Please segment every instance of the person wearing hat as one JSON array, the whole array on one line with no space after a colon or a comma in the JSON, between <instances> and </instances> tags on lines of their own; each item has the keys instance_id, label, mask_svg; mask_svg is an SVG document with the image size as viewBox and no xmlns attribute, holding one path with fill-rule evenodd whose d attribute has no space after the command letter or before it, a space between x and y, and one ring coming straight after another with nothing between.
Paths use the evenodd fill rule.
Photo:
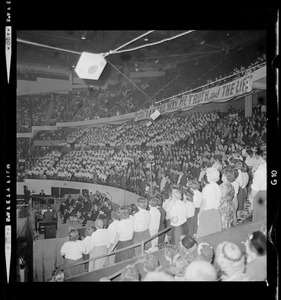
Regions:
<instances>
[{"instance_id":1,"label":"person wearing hat","mask_svg":"<svg viewBox=\"0 0 281 300\"><path fill-rule=\"evenodd\" d=\"M98 229L92 233L91 237L89 253L90 255L90 259L96 257L101 256L108 253L108 251L110 244L110 237L108 229L104 229L104 221L101 219L97 219L95 222L95 227ZM98 259L94 261L90 261L89 264L89 272L93 271L95 269L101 268L105 265L106 257Z\"/></svg>"},{"instance_id":2,"label":"person wearing hat","mask_svg":"<svg viewBox=\"0 0 281 300\"><path fill-rule=\"evenodd\" d=\"M215 263L219 268L221 272L220 280L225 281L240 281L248 280L248 278L245 274L245 257L238 246L232 242L224 241L217 246L215 254Z\"/></svg>"},{"instance_id":3,"label":"person wearing hat","mask_svg":"<svg viewBox=\"0 0 281 300\"><path fill-rule=\"evenodd\" d=\"M266 236L260 231L255 231L244 244L246 248L247 258L246 270L245 272L249 279L253 281L262 281L266 280L267 276L266 271L267 271L266 244Z\"/></svg>"},{"instance_id":4,"label":"person wearing hat","mask_svg":"<svg viewBox=\"0 0 281 300\"><path fill-rule=\"evenodd\" d=\"M74 229L71 229L68 235L69 237L69 241L65 242L62 246L60 252L62 256L64 259L64 270L65 278L68 278L82 273L85 271L83 263L74 267L70 267L78 263L83 262L83 254L87 254L87 251L83 242L83 241L79 240L79 235L78 230Z\"/></svg>"}]
</instances>

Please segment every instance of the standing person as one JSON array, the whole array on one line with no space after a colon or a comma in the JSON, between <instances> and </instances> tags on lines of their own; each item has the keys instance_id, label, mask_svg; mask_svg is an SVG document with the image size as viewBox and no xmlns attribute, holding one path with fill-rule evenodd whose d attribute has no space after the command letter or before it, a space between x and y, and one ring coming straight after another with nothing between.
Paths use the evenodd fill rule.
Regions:
<instances>
[{"instance_id":1,"label":"standing person","mask_svg":"<svg viewBox=\"0 0 281 300\"><path fill-rule=\"evenodd\" d=\"M266 160L267 158L267 154L265 145L263 145L258 148L257 154L260 160L260 164L255 172L253 177L253 181L251 186L251 190L249 198L250 204L251 202L252 221L255 222L266 218L266 205L267 175L267 164Z\"/></svg>"},{"instance_id":2,"label":"standing person","mask_svg":"<svg viewBox=\"0 0 281 300\"><path fill-rule=\"evenodd\" d=\"M202 201L198 218L198 228L196 236L197 238L214 233L221 231L221 218L220 213L218 209L220 204L221 195L221 191L217 182L220 178L220 174L218 170L214 168L208 168L206 171L206 177L205 179L207 182L202 192Z\"/></svg>"},{"instance_id":3,"label":"standing person","mask_svg":"<svg viewBox=\"0 0 281 300\"><path fill-rule=\"evenodd\" d=\"M24 187L24 202L27 206L30 202L31 194L31 192L25 184Z\"/></svg>"},{"instance_id":4,"label":"standing person","mask_svg":"<svg viewBox=\"0 0 281 300\"><path fill-rule=\"evenodd\" d=\"M162 195L158 194L157 196L156 194L157 202L157 208L159 209L160 213L160 217L159 232L165 229L166 228L165 224L167 223L165 222L166 216L166 212L162 206L163 204L163 199ZM159 236L158 237L158 244L161 245L164 243L165 237L165 233L164 233Z\"/></svg>"},{"instance_id":5,"label":"standing person","mask_svg":"<svg viewBox=\"0 0 281 300\"><path fill-rule=\"evenodd\" d=\"M86 254L84 254L84 260L88 260L89 258L90 249L91 237L92 233L95 231L94 228L95 227L87 227L85 230L85 238L82 240L85 246L86 250ZM85 263L85 271L87 272L89 268L89 263Z\"/></svg>"},{"instance_id":6,"label":"standing person","mask_svg":"<svg viewBox=\"0 0 281 300\"><path fill-rule=\"evenodd\" d=\"M237 196L239 188L239 182L236 180L238 176L238 170L231 166L227 166L223 168L221 172L222 174L222 178L223 182L228 182L233 186L234 190L234 194L231 204L232 202L233 220L233 225L237 225L237 211L238 205Z\"/></svg>"},{"instance_id":7,"label":"standing person","mask_svg":"<svg viewBox=\"0 0 281 300\"><path fill-rule=\"evenodd\" d=\"M153 198L149 200L149 205L150 221L149 228L150 236L152 236L158 233L160 225L160 222L161 214L158 208L157 207L158 203L158 199L155 197L153 197ZM158 236L151 241L151 244L152 248L156 247L158 244Z\"/></svg>"},{"instance_id":8,"label":"standing person","mask_svg":"<svg viewBox=\"0 0 281 300\"><path fill-rule=\"evenodd\" d=\"M185 205L182 200L182 196L181 192L177 189L174 189L172 193L172 198L170 208L167 212L167 217L171 222L171 244L173 245L177 245L180 241L180 237L183 235L188 235L187 216Z\"/></svg>"},{"instance_id":9,"label":"standing person","mask_svg":"<svg viewBox=\"0 0 281 300\"><path fill-rule=\"evenodd\" d=\"M133 219L130 218L128 206L121 206L118 211L118 214L120 218L120 220L117 227L117 232L114 243L110 246L109 251L110 253L114 249L119 250L126 247L133 245L133 241L134 225ZM115 260L116 263L125 260L132 258L133 258L134 254L134 249L132 248L127 250L126 250L116 253Z\"/></svg>"},{"instance_id":10,"label":"standing person","mask_svg":"<svg viewBox=\"0 0 281 300\"><path fill-rule=\"evenodd\" d=\"M191 190L193 193L193 203L195 208L195 212L194 219L195 217L194 224L194 231L195 235L196 235L198 227L198 216L200 209L202 201L202 192L200 191L201 187L199 181L195 179L188 181L187 185Z\"/></svg>"},{"instance_id":11,"label":"standing person","mask_svg":"<svg viewBox=\"0 0 281 300\"><path fill-rule=\"evenodd\" d=\"M95 222L95 226L97 229L96 231L92 233L91 237L90 248L90 259L96 257L100 256L104 254L107 254L109 246L110 246L110 236L108 230L103 228L104 224L103 220L98 218ZM89 262L89 272L93 271L94 269L98 269L103 267L106 259L106 257L95 260Z\"/></svg>"},{"instance_id":12,"label":"standing person","mask_svg":"<svg viewBox=\"0 0 281 300\"><path fill-rule=\"evenodd\" d=\"M84 265L82 264L75 267L69 267L71 266L81 262L83 262L83 254L87 254L87 251L84 244L80 239L79 241L79 235L78 230L74 229L71 229L68 235L69 237L69 241L65 242L62 247L60 253L61 251L61 254L64 259L64 268L65 278L67 278L80 274L84 272Z\"/></svg>"},{"instance_id":13,"label":"standing person","mask_svg":"<svg viewBox=\"0 0 281 300\"><path fill-rule=\"evenodd\" d=\"M234 192L234 187L229 183L224 174L223 173L222 178L223 184L219 185L222 195L220 200L220 204L219 209L221 215L222 229L223 230L224 230L233 226L234 218L233 207L232 203L234 196L235 190Z\"/></svg>"},{"instance_id":14,"label":"standing person","mask_svg":"<svg viewBox=\"0 0 281 300\"><path fill-rule=\"evenodd\" d=\"M193 201L193 195L191 190L187 189L185 189L185 190L183 193L183 201L186 207L186 214L187 220L188 234L193 237L196 233L195 228L195 207Z\"/></svg>"},{"instance_id":15,"label":"standing person","mask_svg":"<svg viewBox=\"0 0 281 300\"><path fill-rule=\"evenodd\" d=\"M238 196L237 194L238 204L237 217L240 218L241 218L241 213L244 209L244 205L247 198L247 190L246 188L248 184L249 178L249 176L247 170L247 166L244 162L240 161L239 160L236 164L236 168L237 168L239 174L237 179L239 183L240 188L239 189Z\"/></svg>"},{"instance_id":16,"label":"standing person","mask_svg":"<svg viewBox=\"0 0 281 300\"><path fill-rule=\"evenodd\" d=\"M147 210L148 204L148 200L143 197L139 197L137 200L137 206L139 210L134 216L134 231L133 242L134 244L139 243L149 238L150 238L149 226L150 224L151 217L149 211ZM135 256L137 256L141 255L141 246L134 248L135 252ZM145 246L145 250L148 250L151 246L151 242L147 242Z\"/></svg>"},{"instance_id":17,"label":"standing person","mask_svg":"<svg viewBox=\"0 0 281 300\"><path fill-rule=\"evenodd\" d=\"M178 173L179 175L177 179L177 184L178 188L183 187L185 187L187 183L188 178L187 177L187 173L186 175L183 171L179 171Z\"/></svg>"},{"instance_id":18,"label":"standing person","mask_svg":"<svg viewBox=\"0 0 281 300\"><path fill-rule=\"evenodd\" d=\"M111 217L113 221L113 222L110 223L107 229L108 229L109 234L110 238L110 246L109 248L113 250L110 251L114 251L115 250L111 248L114 244L117 234L118 225L120 220L120 217L116 211L112 211L111 213ZM108 256L107 263L105 263L110 265L115 263L115 255Z\"/></svg>"}]
</instances>

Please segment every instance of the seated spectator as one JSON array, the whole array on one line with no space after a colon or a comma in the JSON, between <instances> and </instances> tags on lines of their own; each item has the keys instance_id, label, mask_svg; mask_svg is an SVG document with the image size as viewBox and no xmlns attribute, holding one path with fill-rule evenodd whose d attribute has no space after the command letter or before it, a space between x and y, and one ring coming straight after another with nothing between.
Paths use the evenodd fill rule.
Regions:
<instances>
[{"instance_id":1,"label":"seated spectator","mask_svg":"<svg viewBox=\"0 0 281 300\"><path fill-rule=\"evenodd\" d=\"M245 272L251 281L262 281L266 280L267 276L267 272L266 245L266 236L260 231L255 231L249 238L246 242L245 244L247 257L246 270Z\"/></svg>"},{"instance_id":2,"label":"seated spectator","mask_svg":"<svg viewBox=\"0 0 281 300\"><path fill-rule=\"evenodd\" d=\"M41 222L45 223L49 223L54 221L54 215L52 211L51 212L51 207L49 206L48 205L47 210L48 211L44 212L43 217L43 221Z\"/></svg>"},{"instance_id":3,"label":"seated spectator","mask_svg":"<svg viewBox=\"0 0 281 300\"><path fill-rule=\"evenodd\" d=\"M119 282L120 281L139 281L140 279L140 274L136 266L132 265L127 265L122 271Z\"/></svg>"},{"instance_id":4,"label":"seated spectator","mask_svg":"<svg viewBox=\"0 0 281 300\"><path fill-rule=\"evenodd\" d=\"M217 274L216 270L212 264L208 262L204 261L192 261L187 267L185 271L184 277L185 281L217 281Z\"/></svg>"},{"instance_id":5,"label":"seated spectator","mask_svg":"<svg viewBox=\"0 0 281 300\"><path fill-rule=\"evenodd\" d=\"M165 273L167 272L161 271L154 271L156 272L151 272L147 273L143 279L140 281L174 281L174 277L172 275Z\"/></svg>"},{"instance_id":6,"label":"seated spectator","mask_svg":"<svg viewBox=\"0 0 281 300\"><path fill-rule=\"evenodd\" d=\"M152 254L146 254L142 260L142 264L144 271L148 273L149 272L151 272L156 271L160 264L157 258Z\"/></svg>"},{"instance_id":7,"label":"seated spectator","mask_svg":"<svg viewBox=\"0 0 281 300\"><path fill-rule=\"evenodd\" d=\"M245 275L245 257L242 253L240 249L236 244L226 241L219 244L216 249L215 256L215 262L219 267L221 272L220 279L222 281L246 281L250 279Z\"/></svg>"},{"instance_id":8,"label":"seated spectator","mask_svg":"<svg viewBox=\"0 0 281 300\"><path fill-rule=\"evenodd\" d=\"M214 249L207 243L203 242L199 244L197 248L197 252L198 256L197 255L197 260L206 261L212 264L214 260L215 254Z\"/></svg>"}]
</instances>

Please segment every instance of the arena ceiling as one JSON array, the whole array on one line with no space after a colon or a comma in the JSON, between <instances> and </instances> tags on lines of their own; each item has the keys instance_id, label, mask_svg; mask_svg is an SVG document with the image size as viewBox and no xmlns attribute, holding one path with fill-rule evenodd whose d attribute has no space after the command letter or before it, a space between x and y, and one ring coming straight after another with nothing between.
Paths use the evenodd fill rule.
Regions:
<instances>
[{"instance_id":1,"label":"arena ceiling","mask_svg":"<svg viewBox=\"0 0 281 300\"><path fill-rule=\"evenodd\" d=\"M163 43L124 53L114 54L107 56L107 60L114 65L118 67L126 67L132 70L142 68L146 68L165 69L185 61L194 60L199 57L219 53L226 53L234 48L245 47L249 45L257 43L257 47L265 47L266 31L242 30L196 30L191 33ZM65 31L55 30L51 31L33 30L19 30L17 33L17 38L22 40L77 52L83 52L104 53L115 49L141 35L149 30L128 31L113 30L105 30ZM77 62L79 58L78 54L71 53L28 44L21 42L17 42L17 59L18 63L30 63L65 67L71 69ZM157 30L120 50L134 48L146 44L160 41L182 33L189 30Z\"/></svg>"}]
</instances>

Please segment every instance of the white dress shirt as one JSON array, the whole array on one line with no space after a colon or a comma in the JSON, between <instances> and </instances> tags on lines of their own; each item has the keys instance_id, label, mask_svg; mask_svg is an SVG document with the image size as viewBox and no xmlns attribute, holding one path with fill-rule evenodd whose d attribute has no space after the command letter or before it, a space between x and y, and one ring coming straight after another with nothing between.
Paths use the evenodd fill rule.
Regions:
<instances>
[{"instance_id":1,"label":"white dress shirt","mask_svg":"<svg viewBox=\"0 0 281 300\"><path fill-rule=\"evenodd\" d=\"M158 208L150 206L150 210L149 211L151 219L150 217L150 219L149 230L155 232L153 231L158 231L160 226L160 220L161 214Z\"/></svg>"},{"instance_id":2,"label":"white dress shirt","mask_svg":"<svg viewBox=\"0 0 281 300\"><path fill-rule=\"evenodd\" d=\"M132 219L129 218L127 219L123 219L119 221L117 228L117 232L120 236L119 237L119 241L127 241L132 239L133 238L134 226L134 221L133 223Z\"/></svg>"},{"instance_id":3,"label":"white dress shirt","mask_svg":"<svg viewBox=\"0 0 281 300\"><path fill-rule=\"evenodd\" d=\"M107 230L108 228L111 243L114 243L117 233L117 231L119 220L115 220L108 226Z\"/></svg>"},{"instance_id":4,"label":"white dress shirt","mask_svg":"<svg viewBox=\"0 0 281 300\"><path fill-rule=\"evenodd\" d=\"M81 240L76 240L78 241L69 241L64 243L61 249L61 255L68 259L76 260L82 258L82 254L86 254L87 252L87 251L84 244Z\"/></svg>"},{"instance_id":5,"label":"white dress shirt","mask_svg":"<svg viewBox=\"0 0 281 300\"><path fill-rule=\"evenodd\" d=\"M251 186L252 190L259 191L263 190L267 190L267 170L266 163L264 164L260 164L256 171L255 172L253 177L253 181Z\"/></svg>"},{"instance_id":6,"label":"white dress shirt","mask_svg":"<svg viewBox=\"0 0 281 300\"><path fill-rule=\"evenodd\" d=\"M179 226L186 222L187 218L186 206L185 205L181 200L174 200L174 203L169 211L169 214L172 219L172 217L176 217L179 219L174 223L171 219L171 225L174 226Z\"/></svg>"},{"instance_id":7,"label":"white dress shirt","mask_svg":"<svg viewBox=\"0 0 281 300\"><path fill-rule=\"evenodd\" d=\"M91 240L91 236L86 236L83 240L83 242L85 246L87 253L85 254L88 254L89 253L91 249L90 250Z\"/></svg>"},{"instance_id":8,"label":"white dress shirt","mask_svg":"<svg viewBox=\"0 0 281 300\"><path fill-rule=\"evenodd\" d=\"M193 217L195 214L195 209L194 202L193 202L186 200L188 201L184 202L186 209L186 217L189 218Z\"/></svg>"},{"instance_id":9,"label":"white dress shirt","mask_svg":"<svg viewBox=\"0 0 281 300\"><path fill-rule=\"evenodd\" d=\"M203 210L218 209L218 208L220 204L221 195L222 195L221 191L217 183L209 183L203 188L202 195L202 203L204 198L205 200L205 207L202 207Z\"/></svg>"},{"instance_id":10,"label":"white dress shirt","mask_svg":"<svg viewBox=\"0 0 281 300\"><path fill-rule=\"evenodd\" d=\"M202 201L202 194L201 192L197 190L193 190L194 195L193 197L193 201L195 208L200 208Z\"/></svg>"},{"instance_id":11,"label":"white dress shirt","mask_svg":"<svg viewBox=\"0 0 281 300\"><path fill-rule=\"evenodd\" d=\"M110 244L110 237L108 229L97 229L96 231L92 233L91 237L90 248L90 252L94 247L105 246L108 248Z\"/></svg>"},{"instance_id":12,"label":"white dress shirt","mask_svg":"<svg viewBox=\"0 0 281 300\"><path fill-rule=\"evenodd\" d=\"M149 227L151 217L149 211L148 211L144 209L139 208L139 210L134 216L134 231L137 232L142 232L148 229Z\"/></svg>"}]
</instances>

